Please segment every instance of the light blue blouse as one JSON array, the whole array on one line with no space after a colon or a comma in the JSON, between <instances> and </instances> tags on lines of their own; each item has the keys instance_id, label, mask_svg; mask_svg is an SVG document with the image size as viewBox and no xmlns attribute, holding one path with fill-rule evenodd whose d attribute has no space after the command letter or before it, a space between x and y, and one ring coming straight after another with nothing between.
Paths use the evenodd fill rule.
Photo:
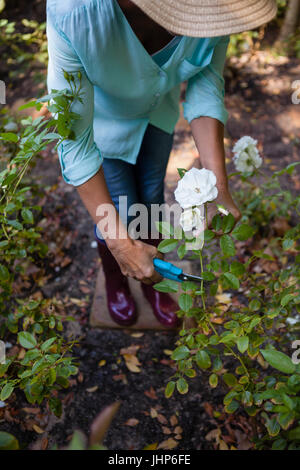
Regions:
<instances>
[{"instance_id":1,"label":"light blue blouse","mask_svg":"<svg viewBox=\"0 0 300 470\"><path fill-rule=\"evenodd\" d=\"M68 85L62 70L72 73L80 70L82 74L82 104L78 100L73 105L72 110L80 115L74 126L76 140L65 140L59 148L59 158L65 182L78 186L91 178L99 170L103 158L116 158L135 164L145 131L149 123L171 134L179 117L180 82L188 81L184 106L184 116L189 122L200 116L207 116L217 119L225 124L227 117L227 112L224 106L224 88L223 69L229 37L202 38L182 37L177 36L162 50L151 56L147 52L132 29L116 0L47 0L47 27L49 58L48 77L48 89L66 89Z\"/></svg>"}]
</instances>

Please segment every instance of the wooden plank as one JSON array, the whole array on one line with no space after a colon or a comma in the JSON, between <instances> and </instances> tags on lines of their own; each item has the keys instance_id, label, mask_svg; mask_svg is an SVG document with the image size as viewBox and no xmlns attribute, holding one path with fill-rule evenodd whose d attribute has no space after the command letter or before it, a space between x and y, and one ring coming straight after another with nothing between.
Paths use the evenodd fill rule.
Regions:
<instances>
[{"instance_id":1,"label":"wooden plank","mask_svg":"<svg viewBox=\"0 0 300 470\"><path fill-rule=\"evenodd\" d=\"M147 300L144 298L139 282L133 279L129 279L129 284L131 291L136 303L138 314L138 320L133 326L129 327L128 326L124 327L117 324L112 320L109 314L106 300L105 279L102 267L100 267L97 278L96 287L90 315L90 326L97 328L120 329L122 328L128 330L169 330L171 329L160 324L154 315L151 307ZM192 265L191 261L180 261L175 264L184 270L182 271L191 273ZM172 294L173 298L177 300L179 294Z\"/></svg>"}]
</instances>

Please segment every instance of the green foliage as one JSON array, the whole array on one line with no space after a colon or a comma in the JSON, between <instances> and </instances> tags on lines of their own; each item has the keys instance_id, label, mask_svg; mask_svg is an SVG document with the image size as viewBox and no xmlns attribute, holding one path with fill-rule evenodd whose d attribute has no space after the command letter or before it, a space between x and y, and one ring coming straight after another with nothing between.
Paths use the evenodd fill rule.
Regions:
<instances>
[{"instance_id":1,"label":"green foliage","mask_svg":"<svg viewBox=\"0 0 300 470\"><path fill-rule=\"evenodd\" d=\"M19 448L19 444L16 438L12 435L6 432L4 432L0 431L0 450L18 450Z\"/></svg>"},{"instance_id":2,"label":"green foliage","mask_svg":"<svg viewBox=\"0 0 300 470\"><path fill-rule=\"evenodd\" d=\"M0 186L0 338L9 338L9 342L17 342L23 350L23 354L7 357L5 364L0 365L0 401L8 400L16 389L23 390L29 403L40 403L47 398L51 410L59 417L61 413L61 404L55 391L69 386L68 378L78 372L69 353L74 343L66 343L62 335L64 321L71 320L65 314L61 305L54 299L45 299L40 296L22 294L15 291L16 282L20 285L28 278L27 271L30 262L38 262L47 255L47 247L42 241L42 232L37 223L41 207L35 203L41 189L28 178L27 174L41 153L51 143L59 145L67 138L73 138L72 124L78 116L71 109L73 101L80 100L81 78L80 73L75 76L66 74L70 89L59 92L55 90L49 95L39 100L28 103L23 108L34 107L39 111L43 104L51 101L50 112L55 113L55 117L46 118L42 116L35 119L28 117L15 121L4 110L0 117L0 147L2 157L1 161Z\"/></svg>"},{"instance_id":3,"label":"green foliage","mask_svg":"<svg viewBox=\"0 0 300 470\"><path fill-rule=\"evenodd\" d=\"M46 23L40 24L36 21L24 19L17 26L16 22L10 22L6 19L0 19L0 51L2 63L2 68L6 62L7 69L6 71L11 79L18 76L26 71L34 63L44 67L48 61L46 30ZM40 74L36 77L38 80L44 79L44 75ZM0 12L1 10L1 2L0 4Z\"/></svg>"},{"instance_id":4,"label":"green foliage","mask_svg":"<svg viewBox=\"0 0 300 470\"><path fill-rule=\"evenodd\" d=\"M231 414L243 411L250 416L253 429L253 444L256 449L300 449L300 365L295 364L289 354L292 343L299 335L300 321L289 321L300 312L299 280L300 276L299 253L300 226L295 217L300 215L298 197L294 197L288 189L282 189L280 177L292 177L299 161L261 181L257 186L249 178L257 175L258 171L251 175L238 174L243 186L238 194L243 216L241 221L235 228L231 216L216 215L212 222L212 229L205 231L205 242L203 250L193 250L192 257L198 257L200 262L200 274L205 280L198 284L185 282L179 284L182 291L179 296L180 316L193 317L196 325L187 329L184 322L172 358L176 364L176 371L166 386L165 395L168 399L177 390L181 394L188 393L188 381L200 373L206 375L211 388L222 387L224 391L224 412ZM242 297L241 302L227 307L223 304L220 295L225 290L238 291ZM272 223L283 216L293 225L287 228L281 236L274 236ZM161 224L160 228L170 240L162 242L161 247L175 249L173 237L178 228L170 227L166 230ZM260 270L252 270L255 263L274 263L274 269L267 274ZM164 280L156 286L162 291L162 286L168 286L165 291L171 292L175 290L173 281ZM247 254L243 262L233 258L237 252L239 256L241 243ZM258 248L262 238L267 236L269 252ZM230 358L230 371L226 367L226 358ZM183 234L182 247L188 241ZM181 259L187 252L178 252Z\"/></svg>"}]
</instances>

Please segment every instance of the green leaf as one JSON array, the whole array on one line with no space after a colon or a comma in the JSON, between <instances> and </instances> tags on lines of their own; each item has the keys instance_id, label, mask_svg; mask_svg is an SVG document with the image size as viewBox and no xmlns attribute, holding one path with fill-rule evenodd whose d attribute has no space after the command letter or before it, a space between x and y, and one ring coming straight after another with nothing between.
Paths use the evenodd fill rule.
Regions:
<instances>
[{"instance_id":1,"label":"green leaf","mask_svg":"<svg viewBox=\"0 0 300 470\"><path fill-rule=\"evenodd\" d=\"M36 107L37 103L35 100L33 101L31 101L23 105L21 105L18 109L18 111L21 111L32 107Z\"/></svg>"},{"instance_id":2,"label":"green leaf","mask_svg":"<svg viewBox=\"0 0 300 470\"><path fill-rule=\"evenodd\" d=\"M161 221L155 223L157 229L161 234L166 236L169 237L173 235L174 235L174 230L172 226L169 222L165 221Z\"/></svg>"},{"instance_id":3,"label":"green leaf","mask_svg":"<svg viewBox=\"0 0 300 470\"><path fill-rule=\"evenodd\" d=\"M293 441L295 440L299 440L300 442L300 426L299 426L295 428L290 430L288 433L288 439Z\"/></svg>"},{"instance_id":4,"label":"green leaf","mask_svg":"<svg viewBox=\"0 0 300 470\"><path fill-rule=\"evenodd\" d=\"M232 288L237 289L240 287L240 283L238 279L234 274L227 272L228 273L224 273L223 275L228 282Z\"/></svg>"},{"instance_id":5,"label":"green leaf","mask_svg":"<svg viewBox=\"0 0 300 470\"><path fill-rule=\"evenodd\" d=\"M0 13L4 10L5 6L5 0L0 0Z\"/></svg>"},{"instance_id":6,"label":"green leaf","mask_svg":"<svg viewBox=\"0 0 300 470\"><path fill-rule=\"evenodd\" d=\"M262 350L260 351L262 354L265 360L274 368L284 373L289 374L293 374L295 371L295 364L293 364L292 360L285 354L281 352L276 350L269 349L267 350Z\"/></svg>"},{"instance_id":7,"label":"green leaf","mask_svg":"<svg viewBox=\"0 0 300 470\"><path fill-rule=\"evenodd\" d=\"M167 253L175 249L178 243L178 240L169 238L171 239L166 239L160 242L160 243L158 246L158 250L163 253Z\"/></svg>"},{"instance_id":8,"label":"green leaf","mask_svg":"<svg viewBox=\"0 0 300 470\"><path fill-rule=\"evenodd\" d=\"M280 431L280 426L278 422L275 417L271 419L268 419L266 423L266 427L270 436L274 437L278 435Z\"/></svg>"},{"instance_id":9,"label":"green leaf","mask_svg":"<svg viewBox=\"0 0 300 470\"><path fill-rule=\"evenodd\" d=\"M286 448L287 442L285 439L279 438L274 441L272 445L272 450L284 450Z\"/></svg>"},{"instance_id":10,"label":"green leaf","mask_svg":"<svg viewBox=\"0 0 300 470\"><path fill-rule=\"evenodd\" d=\"M243 336L238 338L237 343L238 350L242 353L243 353L248 349L249 343L249 338L247 336Z\"/></svg>"},{"instance_id":11,"label":"green leaf","mask_svg":"<svg viewBox=\"0 0 300 470\"><path fill-rule=\"evenodd\" d=\"M14 389L14 386L10 383L8 383L2 388L0 396L0 400L4 401L9 398L9 397L12 393Z\"/></svg>"},{"instance_id":12,"label":"green leaf","mask_svg":"<svg viewBox=\"0 0 300 470\"><path fill-rule=\"evenodd\" d=\"M188 312L189 311L193 304L193 298L188 294L181 294L178 301L179 305L179 306L184 312Z\"/></svg>"},{"instance_id":13,"label":"green leaf","mask_svg":"<svg viewBox=\"0 0 300 470\"><path fill-rule=\"evenodd\" d=\"M18 340L22 347L23 347L26 349L30 349L34 348L37 344L37 342L34 336L28 332L23 331L18 333Z\"/></svg>"},{"instance_id":14,"label":"green leaf","mask_svg":"<svg viewBox=\"0 0 300 470\"><path fill-rule=\"evenodd\" d=\"M249 308L251 311L255 311L259 310L261 306L261 302L257 299L252 299L254 300L251 300L249 304Z\"/></svg>"},{"instance_id":15,"label":"green leaf","mask_svg":"<svg viewBox=\"0 0 300 470\"><path fill-rule=\"evenodd\" d=\"M230 233L233 228L235 224L235 220L232 214L231 213L226 216L223 217L222 225L222 229L223 233Z\"/></svg>"},{"instance_id":16,"label":"green leaf","mask_svg":"<svg viewBox=\"0 0 300 470\"><path fill-rule=\"evenodd\" d=\"M250 226L246 224L242 224L238 226L233 230L232 235L235 238L240 241L244 241L252 237L254 233L254 229Z\"/></svg>"},{"instance_id":17,"label":"green leaf","mask_svg":"<svg viewBox=\"0 0 300 470\"><path fill-rule=\"evenodd\" d=\"M49 401L49 405L51 410L55 415L57 417L61 417L62 413L62 404L61 400L56 397L51 397ZM67 387L69 385L68 383ZM67 379L66 381L68 382ZM67 388L66 386L65 388Z\"/></svg>"},{"instance_id":18,"label":"green leaf","mask_svg":"<svg viewBox=\"0 0 300 470\"><path fill-rule=\"evenodd\" d=\"M211 272L205 271L207 272L202 272L201 275L205 281L213 281L215 279L215 275Z\"/></svg>"},{"instance_id":19,"label":"green leaf","mask_svg":"<svg viewBox=\"0 0 300 470\"><path fill-rule=\"evenodd\" d=\"M211 388L216 388L218 384L218 378L217 374L214 373L210 375L209 379L209 383Z\"/></svg>"},{"instance_id":20,"label":"green leaf","mask_svg":"<svg viewBox=\"0 0 300 470\"><path fill-rule=\"evenodd\" d=\"M26 223L30 223L31 225L34 221L33 215L31 211L31 210L23 208L21 212L22 217L25 222Z\"/></svg>"},{"instance_id":21,"label":"green leaf","mask_svg":"<svg viewBox=\"0 0 300 470\"><path fill-rule=\"evenodd\" d=\"M0 265L0 280L5 282L8 281L10 276L7 267L1 264Z\"/></svg>"},{"instance_id":22,"label":"green leaf","mask_svg":"<svg viewBox=\"0 0 300 470\"><path fill-rule=\"evenodd\" d=\"M41 350L45 352L49 350L54 342L55 342L56 338L57 337L52 337L54 338L51 338L45 341L41 346Z\"/></svg>"},{"instance_id":23,"label":"green leaf","mask_svg":"<svg viewBox=\"0 0 300 470\"><path fill-rule=\"evenodd\" d=\"M241 263L237 261L233 261L230 266L230 272L233 274L238 277L243 275L244 274L246 269L245 268L244 264Z\"/></svg>"},{"instance_id":24,"label":"green leaf","mask_svg":"<svg viewBox=\"0 0 300 470\"><path fill-rule=\"evenodd\" d=\"M186 359L190 354L190 350L187 348L188 347L183 345L178 347L173 351L172 356L171 356L173 360L181 360Z\"/></svg>"},{"instance_id":25,"label":"green leaf","mask_svg":"<svg viewBox=\"0 0 300 470\"><path fill-rule=\"evenodd\" d=\"M233 374L229 373L225 373L223 376L223 379L227 386L232 387L236 385L237 384L237 380L235 376Z\"/></svg>"},{"instance_id":26,"label":"green leaf","mask_svg":"<svg viewBox=\"0 0 300 470\"><path fill-rule=\"evenodd\" d=\"M225 234L225 235L222 236L220 240L220 246L223 253L225 257L230 257L235 255L235 247L233 241L230 236Z\"/></svg>"},{"instance_id":27,"label":"green leaf","mask_svg":"<svg viewBox=\"0 0 300 470\"><path fill-rule=\"evenodd\" d=\"M15 143L18 142L19 138L17 134L10 132L6 132L8 133L0 133L0 140L3 140L13 142Z\"/></svg>"},{"instance_id":28,"label":"green leaf","mask_svg":"<svg viewBox=\"0 0 300 470\"><path fill-rule=\"evenodd\" d=\"M209 241L213 239L214 239L215 235L215 234L212 230L206 229L204 232L204 239L205 241Z\"/></svg>"},{"instance_id":29,"label":"green leaf","mask_svg":"<svg viewBox=\"0 0 300 470\"><path fill-rule=\"evenodd\" d=\"M179 378L176 383L177 389L180 394L185 394L187 393L189 388L188 385L187 381L183 378Z\"/></svg>"},{"instance_id":30,"label":"green leaf","mask_svg":"<svg viewBox=\"0 0 300 470\"><path fill-rule=\"evenodd\" d=\"M178 173L180 177L181 179L187 171L186 169L182 168L177 168Z\"/></svg>"},{"instance_id":31,"label":"green leaf","mask_svg":"<svg viewBox=\"0 0 300 470\"><path fill-rule=\"evenodd\" d=\"M229 404L225 406L225 411L230 414L234 413L239 407L239 403L237 401L233 400L229 403Z\"/></svg>"},{"instance_id":32,"label":"green leaf","mask_svg":"<svg viewBox=\"0 0 300 470\"><path fill-rule=\"evenodd\" d=\"M202 351L198 351L196 355L196 362L199 368L204 369L208 369L211 365L211 361L210 357L206 351L204 350L200 350Z\"/></svg>"},{"instance_id":33,"label":"green leaf","mask_svg":"<svg viewBox=\"0 0 300 470\"><path fill-rule=\"evenodd\" d=\"M284 174L289 174L290 176L293 172L296 166L300 164L300 162L295 162L288 165L288 166L283 169L278 171L274 173L273 177L278 176L280 176Z\"/></svg>"},{"instance_id":34,"label":"green leaf","mask_svg":"<svg viewBox=\"0 0 300 470\"><path fill-rule=\"evenodd\" d=\"M11 226L17 230L23 230L23 226L22 225L19 221L15 220L7 220L7 224Z\"/></svg>"},{"instance_id":35,"label":"green leaf","mask_svg":"<svg viewBox=\"0 0 300 470\"><path fill-rule=\"evenodd\" d=\"M221 218L220 214L217 214L213 217L212 222L212 226L214 230L219 231L221 229L222 225L222 216Z\"/></svg>"},{"instance_id":36,"label":"green leaf","mask_svg":"<svg viewBox=\"0 0 300 470\"><path fill-rule=\"evenodd\" d=\"M185 243L184 243L180 245L177 250L178 257L181 259L185 256L186 252L187 252L186 245Z\"/></svg>"},{"instance_id":37,"label":"green leaf","mask_svg":"<svg viewBox=\"0 0 300 470\"><path fill-rule=\"evenodd\" d=\"M157 283L153 286L157 291L162 292L169 292L167 293L177 292L178 290L178 283L175 281L167 279L164 279L164 280L158 283Z\"/></svg>"},{"instance_id":38,"label":"green leaf","mask_svg":"<svg viewBox=\"0 0 300 470\"><path fill-rule=\"evenodd\" d=\"M19 444L17 439L12 435L6 432L0 431L0 450L18 450L19 448Z\"/></svg>"},{"instance_id":39,"label":"green leaf","mask_svg":"<svg viewBox=\"0 0 300 470\"><path fill-rule=\"evenodd\" d=\"M281 302L280 302L283 307L285 307L291 300L295 298L294 294L288 294L284 296L281 300Z\"/></svg>"},{"instance_id":40,"label":"green leaf","mask_svg":"<svg viewBox=\"0 0 300 470\"><path fill-rule=\"evenodd\" d=\"M173 381L169 381L167 385L165 391L165 396L166 398L170 398L173 394L175 389L175 382Z\"/></svg>"},{"instance_id":41,"label":"green leaf","mask_svg":"<svg viewBox=\"0 0 300 470\"><path fill-rule=\"evenodd\" d=\"M293 239L288 239L288 238L283 240L282 245L284 250L288 250L293 247L294 243L295 243Z\"/></svg>"}]
</instances>

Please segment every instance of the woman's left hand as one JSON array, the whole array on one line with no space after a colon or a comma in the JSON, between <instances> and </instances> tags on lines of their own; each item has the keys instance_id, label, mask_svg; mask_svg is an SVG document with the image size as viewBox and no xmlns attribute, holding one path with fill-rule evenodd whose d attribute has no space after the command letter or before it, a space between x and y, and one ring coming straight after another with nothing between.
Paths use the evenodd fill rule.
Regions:
<instances>
[{"instance_id":1,"label":"woman's left hand","mask_svg":"<svg viewBox=\"0 0 300 470\"><path fill-rule=\"evenodd\" d=\"M240 220L242 215L239 209L235 203L228 189L222 189L218 188L218 196L214 202L207 204L208 208L208 212L207 216L208 220L208 228L211 228L211 223L214 216L218 213L220 213L218 210L217 205L221 205L225 207L226 210L232 214L235 219L236 224Z\"/></svg>"}]
</instances>

